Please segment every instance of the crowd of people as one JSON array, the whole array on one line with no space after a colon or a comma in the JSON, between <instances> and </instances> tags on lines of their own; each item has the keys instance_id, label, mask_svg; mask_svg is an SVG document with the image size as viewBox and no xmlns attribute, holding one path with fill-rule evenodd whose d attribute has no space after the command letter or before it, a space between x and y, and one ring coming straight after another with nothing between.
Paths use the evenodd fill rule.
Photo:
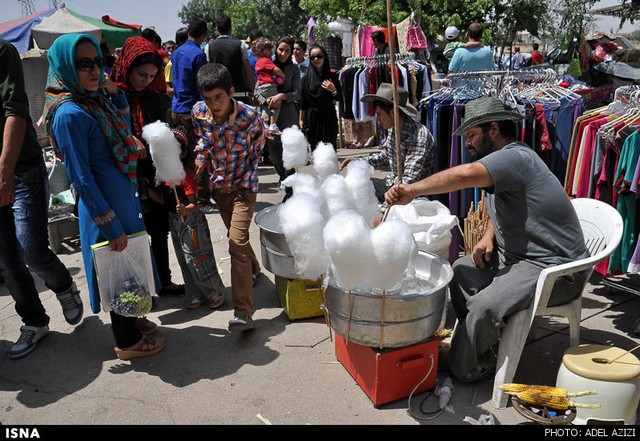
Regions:
<instances>
[{"instance_id":1,"label":"crowd of people","mask_svg":"<svg viewBox=\"0 0 640 441\"><path fill-rule=\"evenodd\" d=\"M150 235L157 295L185 295L188 310L206 305L215 310L225 304L225 288L216 266L206 214L217 213L226 228L231 266L231 299L234 315L227 325L230 333L253 330L253 288L259 281L262 268L248 237L259 190L259 166L267 154L281 182L296 171L284 167L281 131L296 125L305 135L312 151L321 141L339 149L337 105L344 97L337 71L330 69L328 51L320 44L308 45L287 35L271 40L255 29L245 42L232 36L231 18L222 14L215 23L219 36L207 42L207 21L195 16L163 46L155 31L128 38L110 67L105 62L108 55L94 37L86 34L68 34L57 38L48 52L49 70L45 92L44 126L77 194L80 240L92 312L109 311L118 359L126 360L153 355L165 349L165 338L153 335L159 326L144 317L123 316L111 309L100 294L90 246L107 240L110 251L121 252L126 249L129 235L145 231ZM515 120L522 118L493 97L468 102L465 121L456 131L477 161L434 174L434 137L419 120L406 89L383 82L374 93L364 94L359 101L370 104L386 136L377 154L344 160L341 169L358 159L391 171L385 179L373 182L380 204L407 204L415 197L438 194L469 187L484 188L489 194L489 228L471 253L455 262L450 294L459 324L453 337L449 362L454 375L463 381L477 381L491 369L493 347L499 340L499 329L509 315L528 307L539 272L546 266L581 258L586 252L577 217L560 184L530 148L516 141ZM75 325L83 319L83 301L67 269L47 246L47 182L43 155L34 132L18 53L10 43L0 40L0 99L4 111L0 115L0 269L24 324L8 356L15 359L26 356L48 332L49 319L38 296L31 271L40 276L59 299L66 322ZM167 124L180 148L180 159L185 178L181 185L171 186L156 179L157 167L142 133L145 126L158 120ZM467 30L467 43L458 43L459 30L450 26L445 32L450 72L495 69L491 50L481 43L482 25L473 22ZM174 284L169 257L169 236L174 247L184 284ZM370 35L378 55L388 54L389 46L382 31ZM580 293L564 290L563 303ZM397 173L397 146L404 169ZM283 202L293 195L291 188L286 188ZM400 112L394 114L394 95Z\"/></svg>"}]
</instances>

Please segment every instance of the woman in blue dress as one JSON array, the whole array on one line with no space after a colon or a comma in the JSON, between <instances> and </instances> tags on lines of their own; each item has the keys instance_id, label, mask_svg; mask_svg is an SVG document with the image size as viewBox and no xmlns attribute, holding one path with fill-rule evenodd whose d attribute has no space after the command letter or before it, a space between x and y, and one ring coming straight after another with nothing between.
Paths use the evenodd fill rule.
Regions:
<instances>
[{"instance_id":1,"label":"woman in blue dress","mask_svg":"<svg viewBox=\"0 0 640 441\"><path fill-rule=\"evenodd\" d=\"M92 311L98 314L101 302L93 259L91 245L108 240L110 250L120 252L127 247L127 235L146 230L138 198L136 172L138 148L145 148L132 135L128 125L128 104L125 96L104 73L104 58L95 37L85 34L67 34L57 38L48 52L49 70L45 94L45 125L53 146L64 162L71 182L78 194L79 200L78 208L80 240ZM122 316L110 310L109 305L103 304L103 310L109 311L116 344L117 357L124 360L156 354L165 347L164 338L145 335L136 326L137 318Z\"/></svg>"}]
</instances>

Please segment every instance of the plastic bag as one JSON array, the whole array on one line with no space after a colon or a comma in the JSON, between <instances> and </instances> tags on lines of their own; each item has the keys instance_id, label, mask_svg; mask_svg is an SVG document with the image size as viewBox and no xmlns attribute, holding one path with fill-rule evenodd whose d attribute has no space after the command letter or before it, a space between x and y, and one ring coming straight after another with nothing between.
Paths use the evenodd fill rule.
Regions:
<instances>
[{"instance_id":1,"label":"plastic bag","mask_svg":"<svg viewBox=\"0 0 640 441\"><path fill-rule=\"evenodd\" d=\"M110 285L113 287L109 295L109 305L112 311L120 315L130 317L136 317L145 315L150 312L152 305L152 301L146 276L142 268L132 258L128 253L123 251L115 253L115 259L113 271L109 274L113 279Z\"/></svg>"}]
</instances>

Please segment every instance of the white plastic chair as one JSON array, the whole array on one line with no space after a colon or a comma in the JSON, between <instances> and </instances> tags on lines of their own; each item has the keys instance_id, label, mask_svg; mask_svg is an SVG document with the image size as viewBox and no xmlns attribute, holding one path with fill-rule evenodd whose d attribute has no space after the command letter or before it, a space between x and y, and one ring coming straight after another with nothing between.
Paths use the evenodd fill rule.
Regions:
<instances>
[{"instance_id":1,"label":"white plastic chair","mask_svg":"<svg viewBox=\"0 0 640 441\"><path fill-rule=\"evenodd\" d=\"M562 305L548 306L548 301L556 280L560 277L590 269L589 277L595 266L612 254L620 242L623 230L623 220L617 210L607 203L588 198L578 198L571 200L581 224L586 245L592 256L580 260L547 268L542 271L537 282L534 301L529 309L517 313L509 317L507 324L502 331L499 345L492 401L495 408L503 408L507 406L508 394L502 392L498 386L512 382L528 335L536 316L561 316L568 319L570 330L570 346L578 346L579 342L582 300L582 293L574 300Z\"/></svg>"}]
</instances>

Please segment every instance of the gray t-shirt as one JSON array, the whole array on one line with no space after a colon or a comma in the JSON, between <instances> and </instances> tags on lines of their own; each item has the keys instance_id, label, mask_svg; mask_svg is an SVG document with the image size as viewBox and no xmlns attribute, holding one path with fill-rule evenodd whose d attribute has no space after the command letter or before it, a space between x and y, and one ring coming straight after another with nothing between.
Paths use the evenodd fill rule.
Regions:
<instances>
[{"instance_id":1,"label":"gray t-shirt","mask_svg":"<svg viewBox=\"0 0 640 441\"><path fill-rule=\"evenodd\" d=\"M493 179L494 187L484 189L488 192L486 200L488 212L495 229L497 245L504 253L507 264L522 260L530 260L545 265L566 263L588 256L581 227L573 206L559 181L546 165L529 146L519 143L511 143L500 150L490 154L478 161L486 167Z\"/></svg>"}]
</instances>

